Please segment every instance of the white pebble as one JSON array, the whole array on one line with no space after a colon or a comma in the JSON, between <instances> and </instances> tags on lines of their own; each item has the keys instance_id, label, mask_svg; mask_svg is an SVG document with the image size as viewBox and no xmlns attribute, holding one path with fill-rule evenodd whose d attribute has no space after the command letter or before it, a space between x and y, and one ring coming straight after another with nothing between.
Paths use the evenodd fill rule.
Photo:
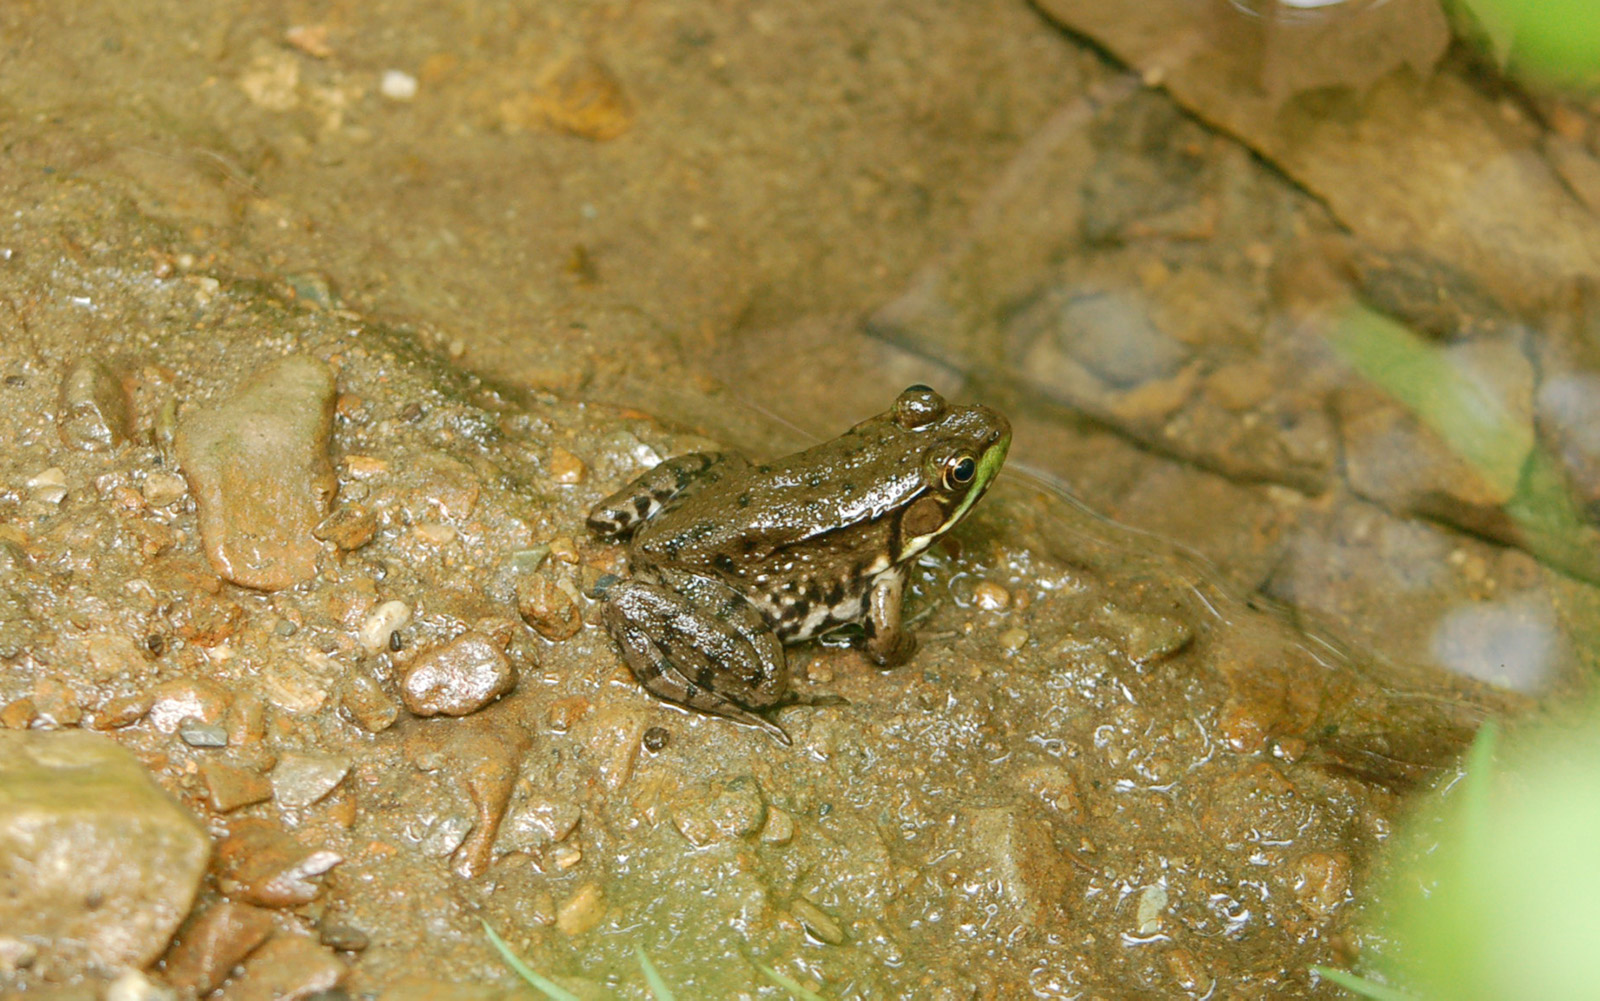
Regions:
<instances>
[{"instance_id":1,"label":"white pebble","mask_svg":"<svg viewBox=\"0 0 1600 1001\"><path fill-rule=\"evenodd\" d=\"M51 467L28 479L26 484L29 489L38 499L51 503L60 503L68 494L66 475L61 467Z\"/></svg>"},{"instance_id":2,"label":"white pebble","mask_svg":"<svg viewBox=\"0 0 1600 1001\"><path fill-rule=\"evenodd\" d=\"M393 634L407 624L411 617L411 608L405 603L395 599L381 604L372 611L360 627L358 638L364 647L370 652L378 652L388 647Z\"/></svg>"},{"instance_id":3,"label":"white pebble","mask_svg":"<svg viewBox=\"0 0 1600 1001\"><path fill-rule=\"evenodd\" d=\"M379 89L383 96L396 101L410 101L416 96L418 89L418 82L415 77L400 70L390 69L383 72L380 81Z\"/></svg>"}]
</instances>

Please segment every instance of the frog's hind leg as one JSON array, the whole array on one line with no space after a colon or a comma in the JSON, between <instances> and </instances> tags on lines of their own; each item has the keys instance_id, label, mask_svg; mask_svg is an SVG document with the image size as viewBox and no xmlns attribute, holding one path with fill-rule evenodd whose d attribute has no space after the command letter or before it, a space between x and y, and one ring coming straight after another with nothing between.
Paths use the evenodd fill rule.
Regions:
<instances>
[{"instance_id":1,"label":"frog's hind leg","mask_svg":"<svg viewBox=\"0 0 1600 1001\"><path fill-rule=\"evenodd\" d=\"M747 459L732 453L692 453L661 462L592 508L587 518L587 526L595 537L605 541L616 541L628 537L638 525L658 512L669 502L691 488L706 482L714 482L721 472L748 465Z\"/></svg>"},{"instance_id":2,"label":"frog's hind leg","mask_svg":"<svg viewBox=\"0 0 1600 1001\"><path fill-rule=\"evenodd\" d=\"M787 686L787 667L782 645L743 597L724 584L686 575L672 582L673 588L652 581L620 580L608 590L604 618L609 632L616 639L635 678L652 694L667 701L762 729L787 746L793 742L782 727L753 711L780 705Z\"/></svg>"}]
</instances>

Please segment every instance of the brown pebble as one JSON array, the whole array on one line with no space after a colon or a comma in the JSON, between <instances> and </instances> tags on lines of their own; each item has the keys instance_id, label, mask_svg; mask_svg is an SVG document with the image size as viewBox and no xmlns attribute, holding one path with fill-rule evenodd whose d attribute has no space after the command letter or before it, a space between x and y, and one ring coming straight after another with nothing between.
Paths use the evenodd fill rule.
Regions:
<instances>
[{"instance_id":1,"label":"brown pebble","mask_svg":"<svg viewBox=\"0 0 1600 1001\"><path fill-rule=\"evenodd\" d=\"M0 725L8 729L19 730L28 729L38 714L33 701L28 698L20 698L7 704L0 712Z\"/></svg>"},{"instance_id":2,"label":"brown pebble","mask_svg":"<svg viewBox=\"0 0 1600 1001\"><path fill-rule=\"evenodd\" d=\"M568 936L581 935L596 926L604 916L606 908L603 891L599 884L590 882L584 884L557 908L556 927Z\"/></svg>"},{"instance_id":3,"label":"brown pebble","mask_svg":"<svg viewBox=\"0 0 1600 1001\"><path fill-rule=\"evenodd\" d=\"M557 484L570 485L580 484L586 479L587 469L583 461L571 452L558 445L552 445L547 469L551 477Z\"/></svg>"},{"instance_id":4,"label":"brown pebble","mask_svg":"<svg viewBox=\"0 0 1600 1001\"><path fill-rule=\"evenodd\" d=\"M382 688L378 683L366 675L353 673L346 678L341 688L341 704L359 726L371 733L381 732L394 724L398 718L399 706Z\"/></svg>"},{"instance_id":5,"label":"brown pebble","mask_svg":"<svg viewBox=\"0 0 1600 1001\"><path fill-rule=\"evenodd\" d=\"M62 441L70 447L89 452L106 451L127 440L128 401L120 380L100 361L84 357L75 362L65 373L60 389L57 427Z\"/></svg>"},{"instance_id":6,"label":"brown pebble","mask_svg":"<svg viewBox=\"0 0 1600 1001\"><path fill-rule=\"evenodd\" d=\"M364 950L370 945L370 937L365 931L347 924L337 923L328 923L319 927L319 939L324 945L340 951L355 952Z\"/></svg>"},{"instance_id":7,"label":"brown pebble","mask_svg":"<svg viewBox=\"0 0 1600 1001\"><path fill-rule=\"evenodd\" d=\"M987 580L977 583L973 595L974 604L980 609L986 611L1000 611L1006 609L1011 603L1011 595L1006 588L996 583Z\"/></svg>"},{"instance_id":8,"label":"brown pebble","mask_svg":"<svg viewBox=\"0 0 1600 1001\"><path fill-rule=\"evenodd\" d=\"M222 723L232 701L230 693L219 684L201 678L179 678L160 683L151 690L151 704L148 714L150 722L162 733L174 733L185 718L194 717L207 724Z\"/></svg>"},{"instance_id":9,"label":"brown pebble","mask_svg":"<svg viewBox=\"0 0 1600 1001\"><path fill-rule=\"evenodd\" d=\"M401 683L402 697L407 708L416 715L427 716L442 714L460 716L476 711L512 689L516 681L511 663L499 646L490 639L476 633L468 633L443 646L432 649L418 656L406 671Z\"/></svg>"},{"instance_id":10,"label":"brown pebble","mask_svg":"<svg viewBox=\"0 0 1600 1001\"><path fill-rule=\"evenodd\" d=\"M231 745L243 745L261 740L265 734L265 707L261 699L254 694L246 692L238 695L228 711L226 724Z\"/></svg>"},{"instance_id":11,"label":"brown pebble","mask_svg":"<svg viewBox=\"0 0 1600 1001\"><path fill-rule=\"evenodd\" d=\"M153 702L149 692L111 698L95 713L91 725L94 729L101 730L115 729L133 724L144 717Z\"/></svg>"},{"instance_id":12,"label":"brown pebble","mask_svg":"<svg viewBox=\"0 0 1600 1001\"><path fill-rule=\"evenodd\" d=\"M267 907L292 907L311 902L321 893L322 886L312 881L343 860L337 853L325 850L315 851L302 845L286 832L270 822L253 818L230 820L230 834L217 846L216 863L223 890L231 896Z\"/></svg>"},{"instance_id":13,"label":"brown pebble","mask_svg":"<svg viewBox=\"0 0 1600 1001\"><path fill-rule=\"evenodd\" d=\"M651 753L657 753L667 747L670 741L670 733L665 727L657 726L651 726L645 732L642 739L644 748Z\"/></svg>"},{"instance_id":14,"label":"brown pebble","mask_svg":"<svg viewBox=\"0 0 1600 1001\"><path fill-rule=\"evenodd\" d=\"M580 555L575 539L564 536L552 540L548 545L549 555L560 562L575 566L580 560Z\"/></svg>"},{"instance_id":15,"label":"brown pebble","mask_svg":"<svg viewBox=\"0 0 1600 1001\"><path fill-rule=\"evenodd\" d=\"M330 949L309 936L300 934L279 934L255 951L245 962L241 973L230 981L227 993L230 1001L301 1001L336 988L348 975L348 968Z\"/></svg>"},{"instance_id":16,"label":"brown pebble","mask_svg":"<svg viewBox=\"0 0 1600 1001\"><path fill-rule=\"evenodd\" d=\"M218 812L228 812L250 804L266 801L272 794L272 787L267 778L254 772L218 761L207 761L200 766L202 775L207 787L209 804Z\"/></svg>"},{"instance_id":17,"label":"brown pebble","mask_svg":"<svg viewBox=\"0 0 1600 1001\"><path fill-rule=\"evenodd\" d=\"M1297 900L1313 916L1324 919L1349 899L1352 876L1352 866L1349 856L1341 852L1316 852L1301 857L1293 866L1293 889Z\"/></svg>"},{"instance_id":18,"label":"brown pebble","mask_svg":"<svg viewBox=\"0 0 1600 1001\"><path fill-rule=\"evenodd\" d=\"M76 692L60 680L45 677L35 684L32 699L37 715L35 724L50 728L78 726L82 719L82 708L78 705Z\"/></svg>"},{"instance_id":19,"label":"brown pebble","mask_svg":"<svg viewBox=\"0 0 1600 1001\"><path fill-rule=\"evenodd\" d=\"M378 525L377 515L364 504L342 504L312 530L316 538L332 543L342 551L353 551L367 544L375 537Z\"/></svg>"},{"instance_id":20,"label":"brown pebble","mask_svg":"<svg viewBox=\"0 0 1600 1001\"><path fill-rule=\"evenodd\" d=\"M499 108L503 123L511 129L542 127L596 141L610 140L627 131L635 117L633 105L616 76L603 62L583 54L570 54L554 60L541 71L537 88L514 95L502 101Z\"/></svg>"},{"instance_id":21,"label":"brown pebble","mask_svg":"<svg viewBox=\"0 0 1600 1001\"><path fill-rule=\"evenodd\" d=\"M328 456L335 388L333 374L325 364L305 356L290 356L266 368L224 401L187 413L179 426L176 442L181 465L195 499L201 537L209 562L220 576L244 586L273 592L315 577L320 547L311 533L326 513L337 484Z\"/></svg>"},{"instance_id":22,"label":"brown pebble","mask_svg":"<svg viewBox=\"0 0 1600 1001\"><path fill-rule=\"evenodd\" d=\"M592 703L586 698L578 695L553 701L546 712L546 719L550 728L558 732L566 732L580 719L589 712Z\"/></svg>"},{"instance_id":23,"label":"brown pebble","mask_svg":"<svg viewBox=\"0 0 1600 1001\"><path fill-rule=\"evenodd\" d=\"M508 740L506 735L466 732L455 736L444 749L478 814L473 828L456 853L456 873L465 879L475 878L487 870L493 859L493 847L518 773L517 761L526 747L526 739L519 730Z\"/></svg>"},{"instance_id":24,"label":"brown pebble","mask_svg":"<svg viewBox=\"0 0 1600 1001\"><path fill-rule=\"evenodd\" d=\"M518 610L524 620L545 638L556 641L566 640L581 630L583 624L581 612L573 598L555 581L543 574L533 574L522 579L518 585Z\"/></svg>"},{"instance_id":25,"label":"brown pebble","mask_svg":"<svg viewBox=\"0 0 1600 1001\"><path fill-rule=\"evenodd\" d=\"M226 981L233 969L274 931L273 917L269 911L243 903L222 901L204 912L187 927L168 954L164 972L167 983L191 996L205 996Z\"/></svg>"}]
</instances>

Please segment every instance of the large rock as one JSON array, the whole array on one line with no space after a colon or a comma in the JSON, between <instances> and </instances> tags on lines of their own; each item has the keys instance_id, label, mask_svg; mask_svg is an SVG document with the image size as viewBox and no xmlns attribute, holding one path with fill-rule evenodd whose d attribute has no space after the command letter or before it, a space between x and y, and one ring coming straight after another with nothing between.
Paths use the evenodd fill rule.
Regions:
<instances>
[{"instance_id":1,"label":"large rock","mask_svg":"<svg viewBox=\"0 0 1600 1001\"><path fill-rule=\"evenodd\" d=\"M199 823L155 784L138 760L105 737L78 731L0 733L0 937L25 941L40 947L31 972L50 981L147 965L162 953L191 905L207 863L211 844Z\"/></svg>"},{"instance_id":2,"label":"large rock","mask_svg":"<svg viewBox=\"0 0 1600 1001\"><path fill-rule=\"evenodd\" d=\"M337 484L327 452L336 386L328 367L310 358L291 355L256 376L228 400L186 416L176 438L180 462L196 502L202 539L210 562L219 575L240 585L265 590L284 589L314 576L320 544L313 533L326 515Z\"/></svg>"}]
</instances>

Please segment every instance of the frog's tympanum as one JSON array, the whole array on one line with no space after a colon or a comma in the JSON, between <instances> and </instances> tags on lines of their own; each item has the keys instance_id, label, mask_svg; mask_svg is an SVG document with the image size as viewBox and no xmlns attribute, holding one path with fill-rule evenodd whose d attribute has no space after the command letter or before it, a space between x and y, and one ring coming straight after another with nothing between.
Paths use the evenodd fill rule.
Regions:
<instances>
[{"instance_id":1,"label":"frog's tympanum","mask_svg":"<svg viewBox=\"0 0 1600 1001\"><path fill-rule=\"evenodd\" d=\"M783 644L802 642L846 623L862 622L866 654L886 667L905 661L917 644L900 620L906 565L970 511L1000 469L1011 439L1007 419L985 406L952 406L927 386L913 385L902 393L889 411L858 424L838 438L762 466L728 453L696 453L665 461L595 507L587 518L591 531L604 541L630 539L631 576L603 587L605 622L637 679L652 693L671 702L766 729L785 744L790 737L760 713L792 701Z\"/></svg>"}]
</instances>

